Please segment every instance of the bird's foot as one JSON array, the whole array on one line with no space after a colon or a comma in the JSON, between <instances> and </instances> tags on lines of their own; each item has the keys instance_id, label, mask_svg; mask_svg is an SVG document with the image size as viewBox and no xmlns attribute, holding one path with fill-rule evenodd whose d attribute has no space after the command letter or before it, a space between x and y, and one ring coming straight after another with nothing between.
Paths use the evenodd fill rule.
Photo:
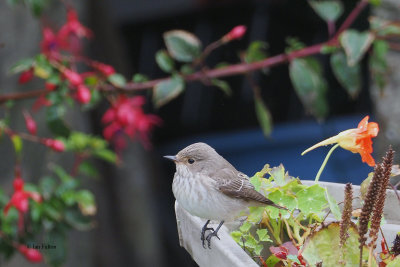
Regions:
<instances>
[{"instance_id":1,"label":"bird's foot","mask_svg":"<svg viewBox=\"0 0 400 267\"><path fill-rule=\"evenodd\" d=\"M210 228L206 227L208 228L203 228L202 231L201 235L201 239L203 247L203 248L207 248L205 246L205 239L206 241L205 233L208 229L209 230L213 232L214 232L214 228Z\"/></svg>"},{"instance_id":2,"label":"bird's foot","mask_svg":"<svg viewBox=\"0 0 400 267\"><path fill-rule=\"evenodd\" d=\"M220 240L219 235L218 237L218 232L216 231L215 231L211 232L211 233L207 235L206 240L207 240L208 248L211 249L211 238L215 236L216 237ZM203 242L203 248L204 246L204 240Z\"/></svg>"},{"instance_id":3,"label":"bird's foot","mask_svg":"<svg viewBox=\"0 0 400 267\"><path fill-rule=\"evenodd\" d=\"M214 228L210 227L207 227L209 222L210 222L209 219L203 227L201 233L201 239L203 247L206 248L205 245L205 241L206 239L205 234L207 230L213 231L214 233Z\"/></svg>"}]
</instances>

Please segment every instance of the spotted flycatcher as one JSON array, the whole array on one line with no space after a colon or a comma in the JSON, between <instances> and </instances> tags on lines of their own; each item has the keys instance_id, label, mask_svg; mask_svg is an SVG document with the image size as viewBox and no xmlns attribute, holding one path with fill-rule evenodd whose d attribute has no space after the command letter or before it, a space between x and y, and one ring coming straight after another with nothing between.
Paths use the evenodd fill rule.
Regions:
<instances>
[{"instance_id":1,"label":"spotted flycatcher","mask_svg":"<svg viewBox=\"0 0 400 267\"><path fill-rule=\"evenodd\" d=\"M204 143L195 143L184 148L176 156L164 156L176 163L176 170L173 181L172 188L173 193L180 206L191 214L207 220L201 231L201 240L204 248L206 240L210 249L211 239L214 235L219 239L217 234L224 221L230 221L238 217L242 211L252 206L262 206L269 205L281 209L287 209L276 204L255 190L254 186L250 182L248 176L243 173L238 171L226 160L211 147ZM216 220L221 222L216 229L208 227L210 220ZM205 236L207 230L212 232Z\"/></svg>"}]
</instances>

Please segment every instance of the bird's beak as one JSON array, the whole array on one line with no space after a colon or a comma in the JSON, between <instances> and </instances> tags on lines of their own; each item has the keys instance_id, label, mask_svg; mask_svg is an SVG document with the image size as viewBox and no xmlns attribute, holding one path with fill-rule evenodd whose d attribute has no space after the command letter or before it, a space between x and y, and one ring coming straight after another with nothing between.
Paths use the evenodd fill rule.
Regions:
<instances>
[{"instance_id":1,"label":"bird's beak","mask_svg":"<svg viewBox=\"0 0 400 267\"><path fill-rule=\"evenodd\" d=\"M170 160L171 160L175 162L177 161L177 160L176 156L172 156L168 155L163 157Z\"/></svg>"}]
</instances>

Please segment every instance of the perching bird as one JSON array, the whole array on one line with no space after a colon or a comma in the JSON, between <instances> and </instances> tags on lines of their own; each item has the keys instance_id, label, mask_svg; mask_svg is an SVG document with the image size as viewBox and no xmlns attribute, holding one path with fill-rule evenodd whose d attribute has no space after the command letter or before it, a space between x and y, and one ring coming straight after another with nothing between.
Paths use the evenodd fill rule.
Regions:
<instances>
[{"instance_id":1,"label":"perching bird","mask_svg":"<svg viewBox=\"0 0 400 267\"><path fill-rule=\"evenodd\" d=\"M211 147L204 143L195 143L184 148L175 156L163 156L175 162L176 166L176 170L173 181L172 188L173 193L180 206L191 214L207 220L201 231L201 240L204 248L206 239L210 249L211 239L214 235L219 239L217 234L224 221L230 221L238 217L240 213L249 207L270 205L280 209L287 209L276 204L255 190L254 186L250 182L248 176L243 173L238 171L226 160ZM207 227L211 219L221 221L216 229ZM205 233L208 229L212 232L205 237Z\"/></svg>"}]
</instances>

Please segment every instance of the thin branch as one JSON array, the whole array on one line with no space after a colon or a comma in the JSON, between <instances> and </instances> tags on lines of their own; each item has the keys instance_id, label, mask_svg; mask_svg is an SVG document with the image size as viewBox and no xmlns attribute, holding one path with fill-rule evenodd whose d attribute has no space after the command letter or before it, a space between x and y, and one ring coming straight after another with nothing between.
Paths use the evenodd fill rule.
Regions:
<instances>
[{"instance_id":1,"label":"thin branch","mask_svg":"<svg viewBox=\"0 0 400 267\"><path fill-rule=\"evenodd\" d=\"M207 79L232 76L252 72L257 70L274 66L289 62L294 59L319 54L323 46L327 45L334 46L339 46L338 37L342 32L351 26L360 13L368 4L368 0L361 0L351 12L333 37L325 42L310 46L287 54L283 53L257 62L249 63L241 63L228 66L229 67L206 70L201 70L192 74L181 76L184 80L189 82L194 81L200 81ZM170 76L165 78L156 79L140 83L129 82L123 87L115 87L109 84L105 84L100 87L100 91L115 91L130 92L140 90L145 90L153 87L158 83L169 80ZM36 97L43 93L48 92L45 90L30 91L31 92L0 95L0 104L8 100L16 100Z\"/></svg>"}]
</instances>

